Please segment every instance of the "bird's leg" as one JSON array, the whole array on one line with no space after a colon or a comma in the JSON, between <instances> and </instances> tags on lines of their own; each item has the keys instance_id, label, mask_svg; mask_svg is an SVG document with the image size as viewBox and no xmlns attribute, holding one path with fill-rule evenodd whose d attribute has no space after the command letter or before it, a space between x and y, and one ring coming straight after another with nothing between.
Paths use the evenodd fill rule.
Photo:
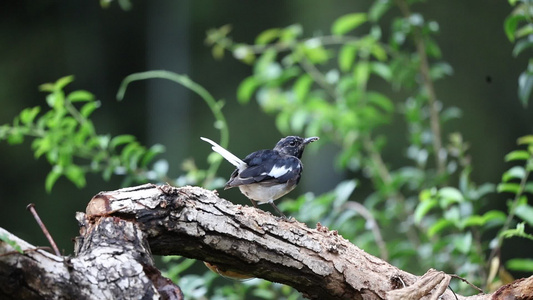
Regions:
<instances>
[{"instance_id":1,"label":"bird's leg","mask_svg":"<svg viewBox=\"0 0 533 300\"><path fill-rule=\"evenodd\" d=\"M280 214L282 218L286 220L288 219L277 207L273 202L274 201L269 201L269 202L272 206L278 213L279 214Z\"/></svg>"},{"instance_id":2,"label":"bird's leg","mask_svg":"<svg viewBox=\"0 0 533 300\"><path fill-rule=\"evenodd\" d=\"M254 208L258 208L257 203L255 200L249 199L252 203L254 207Z\"/></svg>"}]
</instances>

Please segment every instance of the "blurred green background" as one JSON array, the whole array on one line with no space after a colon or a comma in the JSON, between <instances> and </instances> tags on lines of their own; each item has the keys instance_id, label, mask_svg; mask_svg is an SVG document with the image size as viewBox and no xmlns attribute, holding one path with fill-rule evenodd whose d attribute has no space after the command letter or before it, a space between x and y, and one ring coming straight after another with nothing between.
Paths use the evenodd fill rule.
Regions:
<instances>
[{"instance_id":1,"label":"blurred green background","mask_svg":"<svg viewBox=\"0 0 533 300\"><path fill-rule=\"evenodd\" d=\"M121 81L130 73L159 69L185 74L204 87L217 99L225 99L224 113L228 121L231 135L229 150L242 157L255 150L273 147L281 136L275 127L273 117L262 112L256 103L244 106L235 101L237 85L251 72L250 67L231 58L215 61L209 47L204 44L207 30L227 24L233 26L232 37L237 41L252 42L259 33L269 28L301 23L306 37L329 32L333 20L349 12L365 12L373 1L329 1L309 0L287 1L240 1L218 0L186 1L133 1L131 10L124 11L115 2L104 10L97 1L3 1L0 6L0 124L9 123L23 108L44 104L45 94L38 91L39 84L54 81L65 75L74 75L76 79L67 89L87 89L103 103L93 116L98 133L136 135L143 145L164 144L168 150L161 156L170 162L170 176L182 174L181 161L191 157L199 167L207 167L206 157L212 150L198 138L204 136L217 140L218 131L213 128L214 119L203 101L182 87L168 81L152 80L132 83L123 102L117 102L115 96ZM531 132L533 123L532 108L524 109L517 98L517 78L527 64L527 56L511 57L513 46L504 35L503 22L512 10L506 0L452 0L448 1L430 1L413 7L427 18L439 22L440 32L435 38L443 53L443 57L454 69L453 75L436 83L438 98L447 106L458 106L463 112L463 117L443 128L443 138L453 131L461 131L470 148L474 168L473 179L478 182L499 182L502 172L508 168L503 161L504 155L516 147L516 138ZM84 210L87 203L98 191L119 189L121 180L115 177L107 183L100 176L89 175L87 186L80 190L63 178L55 185L51 194L45 193L44 180L51 167L42 159L35 160L30 149L30 140L21 145L11 146L0 142L0 226L36 245L48 245L25 206L33 202L59 247L67 254L72 252L72 238L78 234L73 213ZM344 178L360 178L361 174L340 173L333 168L336 148L324 143L304 155L305 172L301 185L289 196L294 197L308 190L316 194L331 190ZM389 140L383 154L386 162L392 166L400 166L405 163L405 153L397 153L408 144L404 139L405 128L393 124L385 129ZM225 198L249 205L248 201L235 190L220 193ZM405 100L406 94L392 92L384 83L383 90L397 103ZM227 178L232 170L231 164L223 163L217 175ZM383 24L400 13L393 9L384 16Z\"/></svg>"}]
</instances>

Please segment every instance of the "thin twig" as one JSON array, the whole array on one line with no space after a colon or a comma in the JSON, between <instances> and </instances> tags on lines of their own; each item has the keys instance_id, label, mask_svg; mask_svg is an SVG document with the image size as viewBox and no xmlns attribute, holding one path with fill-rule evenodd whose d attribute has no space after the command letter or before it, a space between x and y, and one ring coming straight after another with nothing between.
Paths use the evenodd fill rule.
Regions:
<instances>
[{"instance_id":1,"label":"thin twig","mask_svg":"<svg viewBox=\"0 0 533 300\"><path fill-rule=\"evenodd\" d=\"M344 207L347 209L353 210L362 216L365 220L371 224L371 229L373 233L376 243L380 251L380 258L386 261L388 261L389 254L384 241L382 237L380 229L376 220L370 211L366 209L363 205L357 202L350 201L344 204Z\"/></svg>"},{"instance_id":2,"label":"thin twig","mask_svg":"<svg viewBox=\"0 0 533 300\"><path fill-rule=\"evenodd\" d=\"M440 175L444 174L446 160L445 156L441 155L442 145L441 129L440 124L439 113L436 106L437 98L433 82L430 75L429 60L427 56L425 43L419 28L414 28L413 36L417 52L420 59L420 72L424 87L427 93L430 113L430 125L433 135L433 144L435 160L437 167L437 174ZM411 13L408 5L405 0L396 0L395 2L406 19L411 18Z\"/></svg>"},{"instance_id":3,"label":"thin twig","mask_svg":"<svg viewBox=\"0 0 533 300\"><path fill-rule=\"evenodd\" d=\"M332 97L332 100L337 100L338 96L336 91L332 85L328 83L326 77L320 71L316 66L311 63L305 58L300 61L300 65L317 83L319 85Z\"/></svg>"},{"instance_id":4,"label":"thin twig","mask_svg":"<svg viewBox=\"0 0 533 300\"><path fill-rule=\"evenodd\" d=\"M390 173L388 168L382 158L381 154L377 151L373 141L369 135L366 135L363 139L363 144L364 148L368 153L372 161L375 165L377 169L378 177L382 180L385 185L390 186L392 183L392 177ZM413 245L419 245L420 241L418 235L415 231L414 227L410 226L406 234L408 238ZM405 198L403 194L398 190L388 195L388 196L401 203L403 207L407 207L403 204L405 203ZM404 214L403 218L407 219L409 212L402 210Z\"/></svg>"},{"instance_id":5,"label":"thin twig","mask_svg":"<svg viewBox=\"0 0 533 300\"><path fill-rule=\"evenodd\" d=\"M43 232L45 236L48 240L52 247L52 248L57 256L61 257L61 254L55 242L44 224L41 220L35 209L35 204L31 203L26 207L29 211L30 211Z\"/></svg>"},{"instance_id":6,"label":"thin twig","mask_svg":"<svg viewBox=\"0 0 533 300\"><path fill-rule=\"evenodd\" d=\"M484 292L482 289L471 283L469 281L462 277L455 274L448 274L453 278L455 278L460 280L464 282L481 293L485 293Z\"/></svg>"},{"instance_id":7,"label":"thin twig","mask_svg":"<svg viewBox=\"0 0 533 300\"><path fill-rule=\"evenodd\" d=\"M50 247L42 246L41 247L37 247L29 249L26 249L22 251L22 253L35 252L33 251L42 250L46 250L50 251L51 249ZM0 254L0 257L17 254L21 254L21 252L17 251L11 251L7 252Z\"/></svg>"}]
</instances>

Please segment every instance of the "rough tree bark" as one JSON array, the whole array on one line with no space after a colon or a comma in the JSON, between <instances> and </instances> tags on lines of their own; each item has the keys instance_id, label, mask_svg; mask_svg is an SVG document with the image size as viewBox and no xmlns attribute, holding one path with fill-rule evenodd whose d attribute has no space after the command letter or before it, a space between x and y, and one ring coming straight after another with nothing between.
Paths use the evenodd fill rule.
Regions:
<instances>
[{"instance_id":1,"label":"rough tree bark","mask_svg":"<svg viewBox=\"0 0 533 300\"><path fill-rule=\"evenodd\" d=\"M221 198L214 192L196 187L175 188L167 185L159 186L148 184L109 192L102 192L92 198L85 213L77 213L76 217L80 224L80 236L76 238L75 254L68 257L58 257L24 242L1 228L0 233L19 244L25 253L17 253L10 243L0 242L0 299L183 299L180 288L161 275L154 265L152 255L180 255L209 262L224 271L231 271L289 285L300 291L307 298L318 299L457 299L447 287L451 276L431 269L424 276L416 276L403 271L363 251L333 231L318 224L313 230L302 223L282 220L260 210L233 204ZM457 295L458 299L533 299L533 276L502 287L494 293L467 297Z\"/></svg>"}]
</instances>

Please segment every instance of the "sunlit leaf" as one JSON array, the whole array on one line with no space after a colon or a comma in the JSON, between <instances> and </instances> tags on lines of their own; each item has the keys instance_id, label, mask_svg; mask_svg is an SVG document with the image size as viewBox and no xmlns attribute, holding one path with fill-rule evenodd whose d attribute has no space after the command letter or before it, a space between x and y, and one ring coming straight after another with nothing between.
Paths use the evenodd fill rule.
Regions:
<instances>
[{"instance_id":1,"label":"sunlit leaf","mask_svg":"<svg viewBox=\"0 0 533 300\"><path fill-rule=\"evenodd\" d=\"M118 146L124 144L130 143L136 140L136 137L132 135L119 135L113 138L112 138L109 144L110 149L114 149Z\"/></svg>"},{"instance_id":2,"label":"sunlit leaf","mask_svg":"<svg viewBox=\"0 0 533 300\"><path fill-rule=\"evenodd\" d=\"M369 20L375 22L379 20L383 14L384 14L389 10L392 5L391 0L375 0L377 1L373 1L373 3L369 10L368 17Z\"/></svg>"},{"instance_id":3,"label":"sunlit leaf","mask_svg":"<svg viewBox=\"0 0 533 300\"><path fill-rule=\"evenodd\" d=\"M65 176L79 188L83 188L86 184L85 173L82 168L76 165L72 164L71 164L65 168Z\"/></svg>"},{"instance_id":4,"label":"sunlit leaf","mask_svg":"<svg viewBox=\"0 0 533 300\"><path fill-rule=\"evenodd\" d=\"M515 229L509 229L502 232L499 234L505 238L518 237L527 238L525 239L533 240L533 235L525 232L525 221L521 223L517 224Z\"/></svg>"},{"instance_id":5,"label":"sunlit leaf","mask_svg":"<svg viewBox=\"0 0 533 300\"><path fill-rule=\"evenodd\" d=\"M514 47L512 52L513 56L517 57L517 56L525 50L531 47L533 47L533 36L529 36L527 37L522 39L516 42L515 47Z\"/></svg>"},{"instance_id":6,"label":"sunlit leaf","mask_svg":"<svg viewBox=\"0 0 533 300\"><path fill-rule=\"evenodd\" d=\"M69 75L71 76L66 76L59 79L55 82L54 88L57 90L61 90L66 86L75 80L73 75Z\"/></svg>"},{"instance_id":7,"label":"sunlit leaf","mask_svg":"<svg viewBox=\"0 0 533 300\"><path fill-rule=\"evenodd\" d=\"M463 235L459 235L457 236L453 239L454 243L455 249L464 254L468 253L472 247L472 240L473 240L471 232L468 232Z\"/></svg>"},{"instance_id":8,"label":"sunlit leaf","mask_svg":"<svg viewBox=\"0 0 533 300\"><path fill-rule=\"evenodd\" d=\"M524 107L526 107L533 88L533 74L528 73L530 72L525 71L519 76L518 85L518 95L521 102Z\"/></svg>"},{"instance_id":9,"label":"sunlit leaf","mask_svg":"<svg viewBox=\"0 0 533 300\"><path fill-rule=\"evenodd\" d=\"M519 184L517 183L499 183L497 187L497 191L500 193L505 192L514 193L512 194L517 194L520 188Z\"/></svg>"},{"instance_id":10,"label":"sunlit leaf","mask_svg":"<svg viewBox=\"0 0 533 300\"><path fill-rule=\"evenodd\" d=\"M507 18L506 19L504 23L504 29L506 34L508 38L511 42L514 42L516 29L518 25L521 21L525 20L525 16L521 15L512 15Z\"/></svg>"},{"instance_id":11,"label":"sunlit leaf","mask_svg":"<svg viewBox=\"0 0 533 300\"><path fill-rule=\"evenodd\" d=\"M347 44L343 46L342 46L339 52L338 61L339 67L342 71L346 72L350 70L356 58L357 51L357 47L351 44Z\"/></svg>"},{"instance_id":12,"label":"sunlit leaf","mask_svg":"<svg viewBox=\"0 0 533 300\"><path fill-rule=\"evenodd\" d=\"M438 191L438 195L439 195L441 199L440 201L441 207L445 208L449 206L450 204L457 203L464 201L464 197L463 195L457 188L453 187L443 187Z\"/></svg>"},{"instance_id":13,"label":"sunlit leaf","mask_svg":"<svg viewBox=\"0 0 533 300\"><path fill-rule=\"evenodd\" d=\"M307 74L304 74L298 78L294 84L293 89L294 92L296 96L296 98L300 103L304 101L308 93L313 82L313 80L311 76Z\"/></svg>"},{"instance_id":14,"label":"sunlit leaf","mask_svg":"<svg viewBox=\"0 0 533 300\"><path fill-rule=\"evenodd\" d=\"M524 272L533 272L533 259L525 258L511 258L513 259L509 259L506 263L506 267L510 270Z\"/></svg>"},{"instance_id":15,"label":"sunlit leaf","mask_svg":"<svg viewBox=\"0 0 533 300\"><path fill-rule=\"evenodd\" d=\"M146 167L153 159L156 155L160 154L165 152L165 148L163 145L159 144L154 144L156 145L151 146L144 155L141 161L140 167Z\"/></svg>"},{"instance_id":16,"label":"sunlit leaf","mask_svg":"<svg viewBox=\"0 0 533 300\"><path fill-rule=\"evenodd\" d=\"M430 238L439 233L445 229L449 227L453 226L454 223L452 221L445 219L439 219L438 221L434 223L430 228L429 226L427 233Z\"/></svg>"},{"instance_id":17,"label":"sunlit leaf","mask_svg":"<svg viewBox=\"0 0 533 300\"><path fill-rule=\"evenodd\" d=\"M528 136L524 136L517 139L517 144L520 145L524 145L526 144L533 145L533 135L526 135Z\"/></svg>"},{"instance_id":18,"label":"sunlit leaf","mask_svg":"<svg viewBox=\"0 0 533 300\"><path fill-rule=\"evenodd\" d=\"M517 207L515 212L518 217L525 221L531 226L533 226L533 207L527 204L523 204Z\"/></svg>"},{"instance_id":19,"label":"sunlit leaf","mask_svg":"<svg viewBox=\"0 0 533 300\"><path fill-rule=\"evenodd\" d=\"M505 160L506 162L518 160L527 160L530 156L531 155L527 152L529 151L521 150L515 150L509 153L505 156Z\"/></svg>"},{"instance_id":20,"label":"sunlit leaf","mask_svg":"<svg viewBox=\"0 0 533 300\"><path fill-rule=\"evenodd\" d=\"M32 108L27 108L23 110L20 114L20 120L22 123L23 124L27 124L32 123L35 118L40 111L40 107L37 106Z\"/></svg>"},{"instance_id":21,"label":"sunlit leaf","mask_svg":"<svg viewBox=\"0 0 533 300\"><path fill-rule=\"evenodd\" d=\"M370 71L369 63L365 61L364 63L363 61L356 64L356 65L353 72L353 76L354 80L358 86L362 86L366 85L367 82L369 77L369 69Z\"/></svg>"},{"instance_id":22,"label":"sunlit leaf","mask_svg":"<svg viewBox=\"0 0 533 300\"><path fill-rule=\"evenodd\" d=\"M267 44L271 42L275 39L279 37L281 30L278 28L271 28L273 29L268 29L264 31L258 35L255 41L256 44L263 45Z\"/></svg>"},{"instance_id":23,"label":"sunlit leaf","mask_svg":"<svg viewBox=\"0 0 533 300\"><path fill-rule=\"evenodd\" d=\"M415 224L419 225L422 219L433 207L437 206L438 203L436 199L428 199L430 200L423 201L419 203L415 210L414 215L414 220Z\"/></svg>"},{"instance_id":24,"label":"sunlit leaf","mask_svg":"<svg viewBox=\"0 0 533 300\"><path fill-rule=\"evenodd\" d=\"M356 28L367 21L367 17L365 13L352 13L343 16L339 18L333 23L332 27L331 32L336 35L342 35Z\"/></svg>"},{"instance_id":25,"label":"sunlit leaf","mask_svg":"<svg viewBox=\"0 0 533 300\"><path fill-rule=\"evenodd\" d=\"M62 171L61 167L58 166L54 166L51 171L50 171L46 177L45 182L45 188L48 193L50 193L55 183L60 177L62 175Z\"/></svg>"},{"instance_id":26,"label":"sunlit leaf","mask_svg":"<svg viewBox=\"0 0 533 300\"><path fill-rule=\"evenodd\" d=\"M90 101L94 100L94 95L91 93L87 91L83 90L76 90L78 91L74 91L68 94L67 99L72 102L75 102Z\"/></svg>"},{"instance_id":27,"label":"sunlit leaf","mask_svg":"<svg viewBox=\"0 0 533 300\"><path fill-rule=\"evenodd\" d=\"M507 182L514 179L518 179L520 180L524 178L526 174L526 172L524 168L520 166L515 166L503 173L502 177L502 181L505 182Z\"/></svg>"},{"instance_id":28,"label":"sunlit leaf","mask_svg":"<svg viewBox=\"0 0 533 300\"><path fill-rule=\"evenodd\" d=\"M259 85L259 83L255 77L253 76L249 76L240 83L237 89L237 97L238 101L242 104L245 104L249 102L253 94Z\"/></svg>"},{"instance_id":29,"label":"sunlit leaf","mask_svg":"<svg viewBox=\"0 0 533 300\"><path fill-rule=\"evenodd\" d=\"M92 101L94 102L89 102L83 105L81 109L80 108L80 113L83 117L87 118L91 115L93 111L100 107L100 102L98 101Z\"/></svg>"},{"instance_id":30,"label":"sunlit leaf","mask_svg":"<svg viewBox=\"0 0 533 300\"><path fill-rule=\"evenodd\" d=\"M392 72L390 68L387 64L380 62L371 62L370 66L373 73L376 74L382 78L387 81L390 81L392 78Z\"/></svg>"}]
</instances>

